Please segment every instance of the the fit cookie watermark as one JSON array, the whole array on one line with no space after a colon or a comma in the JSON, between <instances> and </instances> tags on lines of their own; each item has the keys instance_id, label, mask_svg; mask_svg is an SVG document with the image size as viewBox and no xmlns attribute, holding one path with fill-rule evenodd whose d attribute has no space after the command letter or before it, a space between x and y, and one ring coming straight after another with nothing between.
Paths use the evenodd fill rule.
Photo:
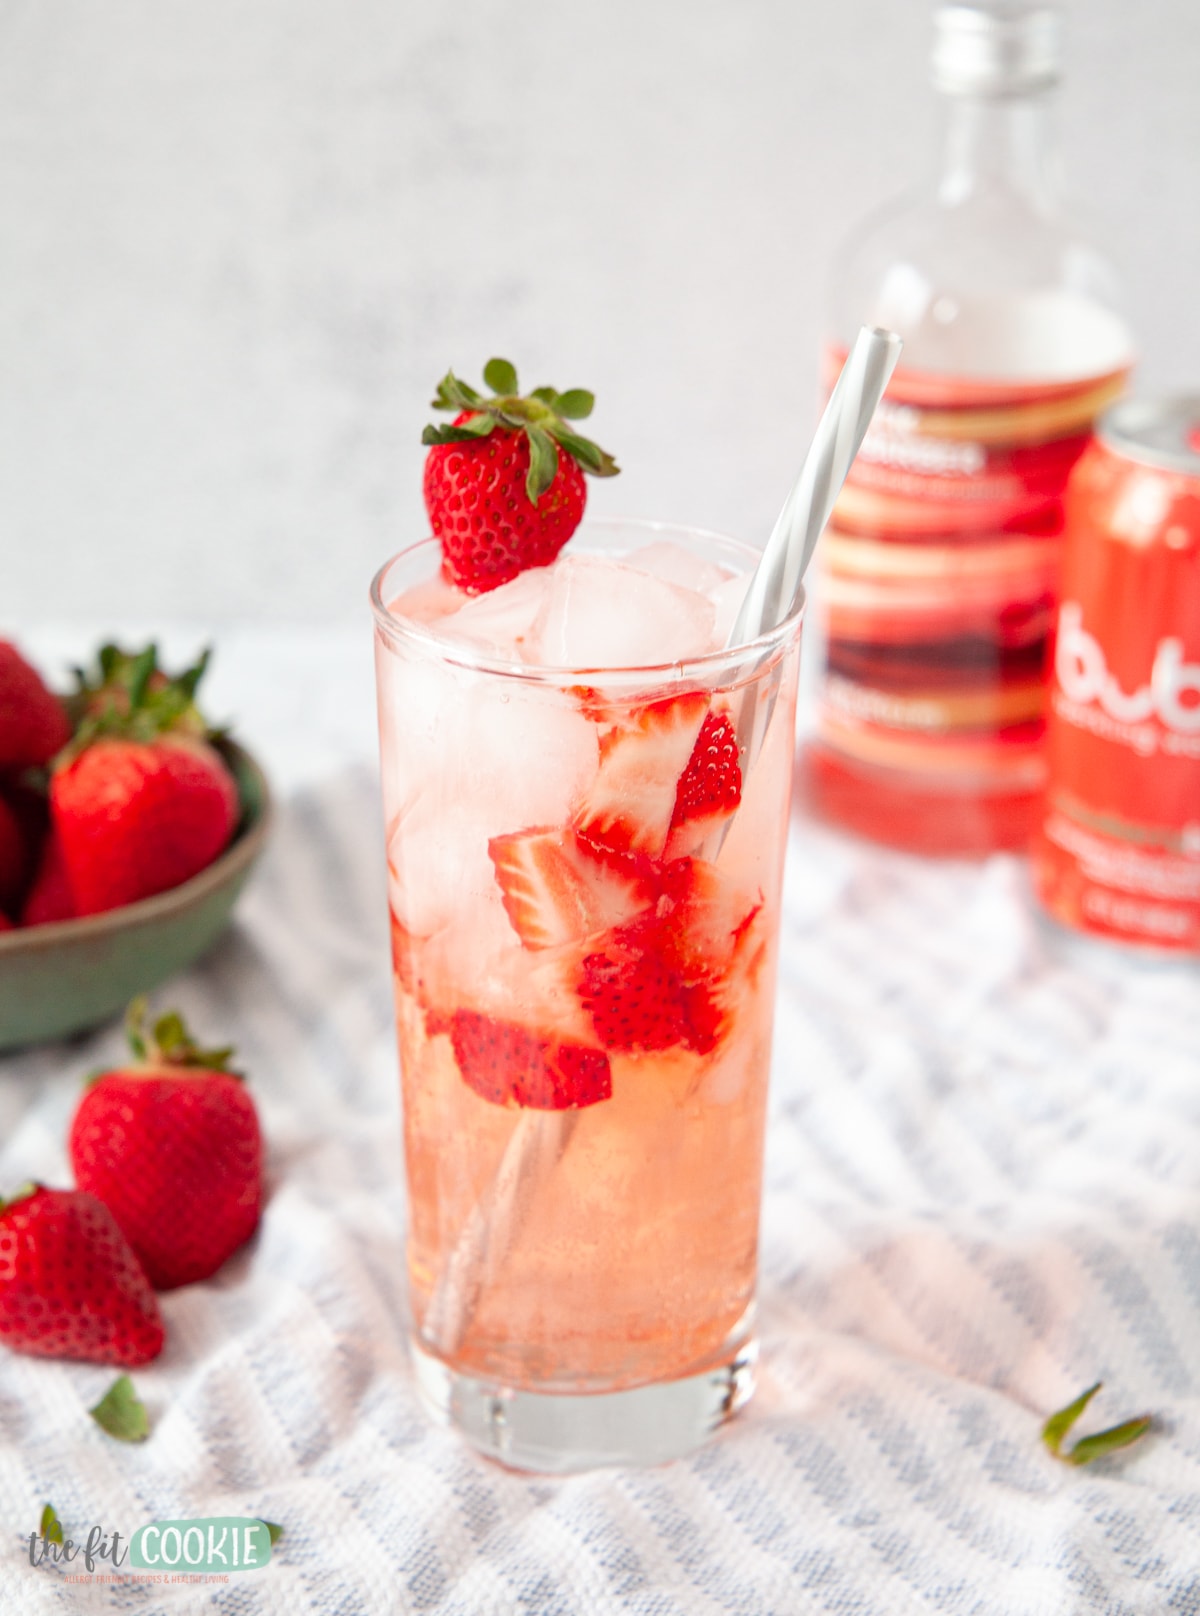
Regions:
<instances>
[{"instance_id":1,"label":"the fit cookie watermark","mask_svg":"<svg viewBox=\"0 0 1200 1616\"><path fill-rule=\"evenodd\" d=\"M281 1530L260 1519L245 1517L208 1518L156 1521L139 1528L130 1536L92 1524L84 1541L57 1538L47 1533L29 1533L28 1546L30 1566L72 1564L80 1561L88 1573L98 1574L123 1568L129 1573L173 1574L191 1577L262 1569L270 1562L273 1544Z\"/></svg>"}]
</instances>

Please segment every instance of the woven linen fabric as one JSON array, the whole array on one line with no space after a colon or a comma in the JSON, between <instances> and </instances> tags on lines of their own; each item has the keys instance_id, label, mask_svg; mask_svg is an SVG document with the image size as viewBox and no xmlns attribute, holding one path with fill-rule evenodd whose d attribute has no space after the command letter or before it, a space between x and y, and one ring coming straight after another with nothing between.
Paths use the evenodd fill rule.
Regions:
<instances>
[{"instance_id":1,"label":"woven linen fabric","mask_svg":"<svg viewBox=\"0 0 1200 1616\"><path fill-rule=\"evenodd\" d=\"M752 1405L691 1459L642 1471L609 1470L560 1481L516 1476L477 1457L418 1407L405 1349L404 1202L376 781L362 769L289 801L232 930L203 963L155 997L180 1006L202 1036L235 1042L261 1111L269 1150L269 1196L259 1236L214 1279L164 1296L168 1343L159 1362L133 1374L153 1425L144 1445L117 1444L87 1417L114 1372L0 1353L0 1611L5 1616L126 1611L271 1616L394 1616L398 1611L481 1616L955 1613L982 1616L1200 1613L1200 973L1070 947L1034 919L1020 860L938 864L871 849L797 821L789 855L763 1227L760 1386ZM49 1500L77 1542L94 1523L125 1536L152 1520L261 1515L285 1528L269 1566L215 1584L101 1583L72 1567L29 1566L28 1538ZM85 1039L0 1059L0 1192L30 1177L68 1183L64 1136L83 1074L120 1056L119 1027ZM1106 1383L1080 1430L1150 1410L1156 1429L1135 1450L1081 1470L1053 1461L1038 1441L1043 1417L1097 1379Z\"/></svg>"}]
</instances>

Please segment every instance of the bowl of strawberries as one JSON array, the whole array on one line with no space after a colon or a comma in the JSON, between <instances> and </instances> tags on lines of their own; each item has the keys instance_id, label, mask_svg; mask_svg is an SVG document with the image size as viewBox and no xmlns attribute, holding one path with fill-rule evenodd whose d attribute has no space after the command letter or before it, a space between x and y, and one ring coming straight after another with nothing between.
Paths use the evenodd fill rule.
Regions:
<instances>
[{"instance_id":1,"label":"bowl of strawberries","mask_svg":"<svg viewBox=\"0 0 1200 1616\"><path fill-rule=\"evenodd\" d=\"M249 753L207 723L196 704L196 691L208 654L180 675L167 675L153 645L133 654L106 644L93 671L77 673L78 690L66 698L56 695L14 645L0 639L0 1051L68 1035L97 1024L199 957L220 934L266 837L271 806L265 777Z\"/></svg>"}]
</instances>

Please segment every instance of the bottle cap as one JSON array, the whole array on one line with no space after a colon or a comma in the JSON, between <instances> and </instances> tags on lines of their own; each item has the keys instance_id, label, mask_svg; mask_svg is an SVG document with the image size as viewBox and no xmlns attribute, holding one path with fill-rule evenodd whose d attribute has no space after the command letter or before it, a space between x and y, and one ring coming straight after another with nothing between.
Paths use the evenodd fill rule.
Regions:
<instances>
[{"instance_id":1,"label":"bottle cap","mask_svg":"<svg viewBox=\"0 0 1200 1616\"><path fill-rule=\"evenodd\" d=\"M1150 401L1129 399L1114 406L1100 420L1097 436L1109 447L1123 457L1200 479L1200 393Z\"/></svg>"},{"instance_id":2,"label":"bottle cap","mask_svg":"<svg viewBox=\"0 0 1200 1616\"><path fill-rule=\"evenodd\" d=\"M945 93L1001 97L1018 94L1055 83L1060 75L1061 14L1056 5L1025 0L961 0L940 6L935 13L935 34L932 65L934 86Z\"/></svg>"}]
</instances>

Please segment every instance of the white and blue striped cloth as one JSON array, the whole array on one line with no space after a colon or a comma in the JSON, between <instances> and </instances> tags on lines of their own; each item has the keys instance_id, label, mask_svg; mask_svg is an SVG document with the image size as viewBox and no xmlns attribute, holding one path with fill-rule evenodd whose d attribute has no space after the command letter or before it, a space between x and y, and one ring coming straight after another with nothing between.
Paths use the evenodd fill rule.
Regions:
<instances>
[{"instance_id":1,"label":"white and blue striped cloth","mask_svg":"<svg viewBox=\"0 0 1200 1616\"><path fill-rule=\"evenodd\" d=\"M222 945L159 1000L179 1004L202 1036L235 1042L261 1108L269 1147L270 1197L259 1237L214 1280L164 1297L168 1344L160 1362L134 1375L153 1425L144 1446L120 1446L87 1418L111 1372L0 1354L0 1610L4 1616L129 1611L267 1616L576 1616L774 1616L813 1611L835 1616L1200 1614L1200 972L1070 949L1034 920L1018 860L936 865L867 848L797 824L789 865L763 1232L760 1390L750 1408L694 1458L656 1469L543 1482L483 1462L420 1413L405 1352L404 1205L376 784L365 768L287 802L269 853ZM28 1563L27 1539L49 1499L76 1540L94 1523L126 1535L153 1519L261 1515L285 1527L270 1566L218 1585L98 1584ZM120 1052L117 1027L80 1042L0 1059L0 1193L31 1176L67 1183L64 1137L81 1077ZM1052 1461L1038 1442L1043 1417L1097 1379L1106 1382L1081 1430L1151 1410L1156 1431L1128 1454L1079 1470Z\"/></svg>"}]
</instances>

